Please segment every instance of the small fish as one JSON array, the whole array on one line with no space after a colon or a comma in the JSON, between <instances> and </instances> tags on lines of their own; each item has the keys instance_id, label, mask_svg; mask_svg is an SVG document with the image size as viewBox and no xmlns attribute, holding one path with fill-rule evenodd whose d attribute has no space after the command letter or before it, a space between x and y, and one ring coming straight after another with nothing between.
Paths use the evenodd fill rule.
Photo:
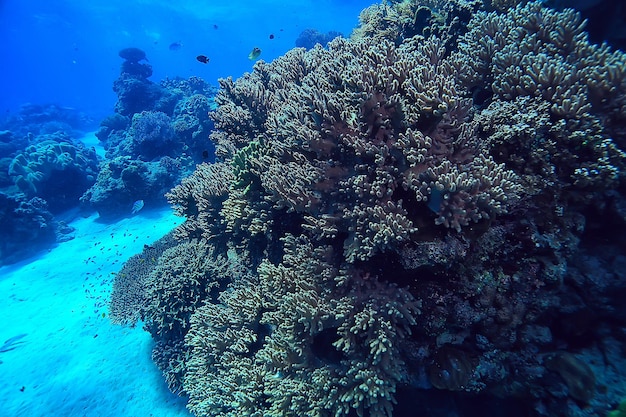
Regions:
<instances>
[{"instance_id":1,"label":"small fish","mask_svg":"<svg viewBox=\"0 0 626 417\"><path fill-rule=\"evenodd\" d=\"M257 47L254 47L252 51L250 53L248 57L250 60L254 60L258 59L261 54L261 49Z\"/></svg>"},{"instance_id":2,"label":"small fish","mask_svg":"<svg viewBox=\"0 0 626 417\"><path fill-rule=\"evenodd\" d=\"M0 353L5 352L7 352L15 349L24 343L24 341L20 340L27 336L28 335L24 333L10 338L6 340L2 346L0 346Z\"/></svg>"},{"instance_id":3,"label":"small fish","mask_svg":"<svg viewBox=\"0 0 626 417\"><path fill-rule=\"evenodd\" d=\"M274 34L270 34L269 37L269 39L274 39L275 35Z\"/></svg>"},{"instance_id":4,"label":"small fish","mask_svg":"<svg viewBox=\"0 0 626 417\"><path fill-rule=\"evenodd\" d=\"M204 64L208 64L209 62L209 58L207 56L203 55L198 55L196 58L198 61Z\"/></svg>"},{"instance_id":5,"label":"small fish","mask_svg":"<svg viewBox=\"0 0 626 417\"><path fill-rule=\"evenodd\" d=\"M177 51L181 49L183 45L184 44L180 41L176 41L178 42L174 42L169 45L169 50L173 51Z\"/></svg>"},{"instance_id":6,"label":"small fish","mask_svg":"<svg viewBox=\"0 0 626 417\"><path fill-rule=\"evenodd\" d=\"M217 24L213 24L213 29L217 30L218 29L218 25Z\"/></svg>"},{"instance_id":7,"label":"small fish","mask_svg":"<svg viewBox=\"0 0 626 417\"><path fill-rule=\"evenodd\" d=\"M144 201L142 200L138 200L133 203L133 204L131 212L133 214L135 214L141 210L144 206Z\"/></svg>"}]
</instances>

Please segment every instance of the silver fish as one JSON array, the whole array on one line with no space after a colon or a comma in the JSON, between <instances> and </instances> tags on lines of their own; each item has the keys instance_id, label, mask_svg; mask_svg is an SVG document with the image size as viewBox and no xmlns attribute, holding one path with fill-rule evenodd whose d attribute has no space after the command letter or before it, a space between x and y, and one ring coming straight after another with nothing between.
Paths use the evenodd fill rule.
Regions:
<instances>
[{"instance_id":1,"label":"silver fish","mask_svg":"<svg viewBox=\"0 0 626 417\"><path fill-rule=\"evenodd\" d=\"M131 213L134 214L135 214L141 210L144 206L144 201L142 200L138 200L134 202Z\"/></svg>"}]
</instances>

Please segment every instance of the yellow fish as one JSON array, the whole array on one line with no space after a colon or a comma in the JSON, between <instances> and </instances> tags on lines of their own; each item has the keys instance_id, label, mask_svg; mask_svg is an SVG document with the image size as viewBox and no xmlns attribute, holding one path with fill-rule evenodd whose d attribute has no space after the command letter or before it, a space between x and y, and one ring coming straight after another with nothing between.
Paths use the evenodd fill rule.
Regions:
<instances>
[{"instance_id":1,"label":"yellow fish","mask_svg":"<svg viewBox=\"0 0 626 417\"><path fill-rule=\"evenodd\" d=\"M257 47L254 47L248 57L250 60L254 60L258 59L261 53L261 49Z\"/></svg>"}]
</instances>

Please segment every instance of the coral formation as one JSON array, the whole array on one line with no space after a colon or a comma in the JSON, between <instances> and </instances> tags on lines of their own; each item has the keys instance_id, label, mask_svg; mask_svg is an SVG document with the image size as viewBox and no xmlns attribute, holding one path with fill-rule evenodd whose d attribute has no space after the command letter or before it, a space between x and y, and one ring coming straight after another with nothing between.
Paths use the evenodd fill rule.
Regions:
<instances>
[{"instance_id":1,"label":"coral formation","mask_svg":"<svg viewBox=\"0 0 626 417\"><path fill-rule=\"evenodd\" d=\"M330 31L326 33L322 33L315 29L310 28L302 31L299 35L295 42L296 47L301 47L307 49L312 49L317 43L324 47L331 41L336 37L343 36L340 32L334 31Z\"/></svg>"},{"instance_id":2,"label":"coral formation","mask_svg":"<svg viewBox=\"0 0 626 417\"><path fill-rule=\"evenodd\" d=\"M363 11L361 26L350 39L336 38L325 47L297 48L270 63L260 61L242 78L220 80L212 136L218 161L201 165L166 196L186 222L173 232L178 244L161 255L140 298L146 325L157 343L153 355L173 391L189 396L188 408L197 416L350 416L389 417L406 406L406 398L423 390L445 391L448 399L499 398L533 416L556 415L577 416L606 413L624 397L625 385L616 382L623 347L621 323L624 269L623 238L609 251L597 244L626 229L624 109L626 58L622 52L589 43L581 17L571 10L555 11L535 1L498 11L478 11L482 2L386 2ZM133 287L134 276L124 275L124 286ZM119 291L111 302L119 304Z\"/></svg>"},{"instance_id":3,"label":"coral formation","mask_svg":"<svg viewBox=\"0 0 626 417\"><path fill-rule=\"evenodd\" d=\"M18 113L3 118L0 122L0 190L1 196L0 225L3 240L0 244L0 264L12 263L36 253L55 244L72 238L73 229L54 217L70 208L76 206L82 193L94 184L98 171L99 158L93 148L89 148L77 139L85 130L90 129L92 121L84 114L74 109L52 104L43 105L27 103L22 105Z\"/></svg>"},{"instance_id":4,"label":"coral formation","mask_svg":"<svg viewBox=\"0 0 626 417\"><path fill-rule=\"evenodd\" d=\"M79 137L85 132L91 130L96 123L86 114L71 107L66 107L56 104L44 104L24 103L20 107L18 112L4 118L0 122L0 131L5 130L11 131L15 141L19 143L30 137L34 137L61 132L71 137ZM26 145L19 145L18 148L24 148Z\"/></svg>"},{"instance_id":5,"label":"coral formation","mask_svg":"<svg viewBox=\"0 0 626 417\"><path fill-rule=\"evenodd\" d=\"M125 263L123 267L116 275L116 279L114 280L112 301L109 306L109 318L114 323L135 326L141 315L141 310L146 304L146 290L149 277L158 264L159 257L167 250L176 245L176 242L171 235L167 235L150 245L145 245L142 252L133 256Z\"/></svg>"},{"instance_id":6,"label":"coral formation","mask_svg":"<svg viewBox=\"0 0 626 417\"><path fill-rule=\"evenodd\" d=\"M39 251L55 243L72 239L74 229L68 226L63 222L57 221L48 209L46 201L38 197L28 198L22 194L10 195L0 192L0 232L2 236L0 243L0 265L10 264L28 256L32 256Z\"/></svg>"},{"instance_id":7,"label":"coral formation","mask_svg":"<svg viewBox=\"0 0 626 417\"><path fill-rule=\"evenodd\" d=\"M172 165L169 159L163 158L159 161L149 162L134 160L129 157L117 157L104 161L100 166L100 170L94 185L86 191L80 198L81 202L98 211L102 218L109 218L131 213L131 209L134 202L139 199L143 199L147 204L160 203L165 193L176 184L180 174L176 167Z\"/></svg>"},{"instance_id":8,"label":"coral formation","mask_svg":"<svg viewBox=\"0 0 626 417\"><path fill-rule=\"evenodd\" d=\"M118 97L118 101L115 106L115 112L125 116L131 116L135 113L155 108L159 102L168 92L159 85L147 79L152 75L152 66L146 62L140 62L146 60L146 56L145 52L137 48L130 47L124 49L119 52L119 56L124 59L122 64L120 77L114 83L113 88Z\"/></svg>"},{"instance_id":9,"label":"coral formation","mask_svg":"<svg viewBox=\"0 0 626 417\"><path fill-rule=\"evenodd\" d=\"M162 112L144 111L133 115L131 126L128 133L131 138L129 151L131 158L149 161L164 156L174 156L180 153L180 149L181 143L176 140L176 132L171 125L171 118Z\"/></svg>"},{"instance_id":10,"label":"coral formation","mask_svg":"<svg viewBox=\"0 0 626 417\"><path fill-rule=\"evenodd\" d=\"M455 0L451 1L435 0L424 0L420 1L404 0L398 1L384 2L367 7L361 13L359 17L360 25L353 31L353 38L363 37L389 40L397 44L414 36L421 36L425 38L432 36L440 38L449 52L456 47L456 38L466 32L466 27L475 12L481 8L483 2L479 0Z\"/></svg>"},{"instance_id":11,"label":"coral formation","mask_svg":"<svg viewBox=\"0 0 626 417\"><path fill-rule=\"evenodd\" d=\"M96 135L105 147L107 160L103 162L95 184L82 195L81 200L84 205L98 210L102 217L111 219L130 213L125 209L138 199L159 204L165 203L164 194L184 177L191 173L196 163L213 160L214 146L207 138L213 125L207 115L213 106L214 89L201 79L193 76L187 80L165 80L157 85L146 79L146 74L129 73L125 65L115 87L129 79L159 93L154 100L148 100L136 91L118 91L118 104L114 114L104 119ZM143 51L131 48L120 53L126 61L142 66L145 58ZM139 107L135 100L141 100Z\"/></svg>"}]
</instances>

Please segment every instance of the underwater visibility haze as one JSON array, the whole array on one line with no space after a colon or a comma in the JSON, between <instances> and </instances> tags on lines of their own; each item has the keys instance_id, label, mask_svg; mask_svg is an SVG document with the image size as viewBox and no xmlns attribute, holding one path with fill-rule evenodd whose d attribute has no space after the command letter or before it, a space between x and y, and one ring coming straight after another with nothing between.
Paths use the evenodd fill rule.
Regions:
<instances>
[{"instance_id":1,"label":"underwater visibility haze","mask_svg":"<svg viewBox=\"0 0 626 417\"><path fill-rule=\"evenodd\" d=\"M553 416L578 417L626 416L626 52L626 8L617 0L568 0L236 1L226 3L146 1L66 2L0 2L0 54L4 57L0 123L0 355L0 416L396 417Z\"/></svg>"}]
</instances>

